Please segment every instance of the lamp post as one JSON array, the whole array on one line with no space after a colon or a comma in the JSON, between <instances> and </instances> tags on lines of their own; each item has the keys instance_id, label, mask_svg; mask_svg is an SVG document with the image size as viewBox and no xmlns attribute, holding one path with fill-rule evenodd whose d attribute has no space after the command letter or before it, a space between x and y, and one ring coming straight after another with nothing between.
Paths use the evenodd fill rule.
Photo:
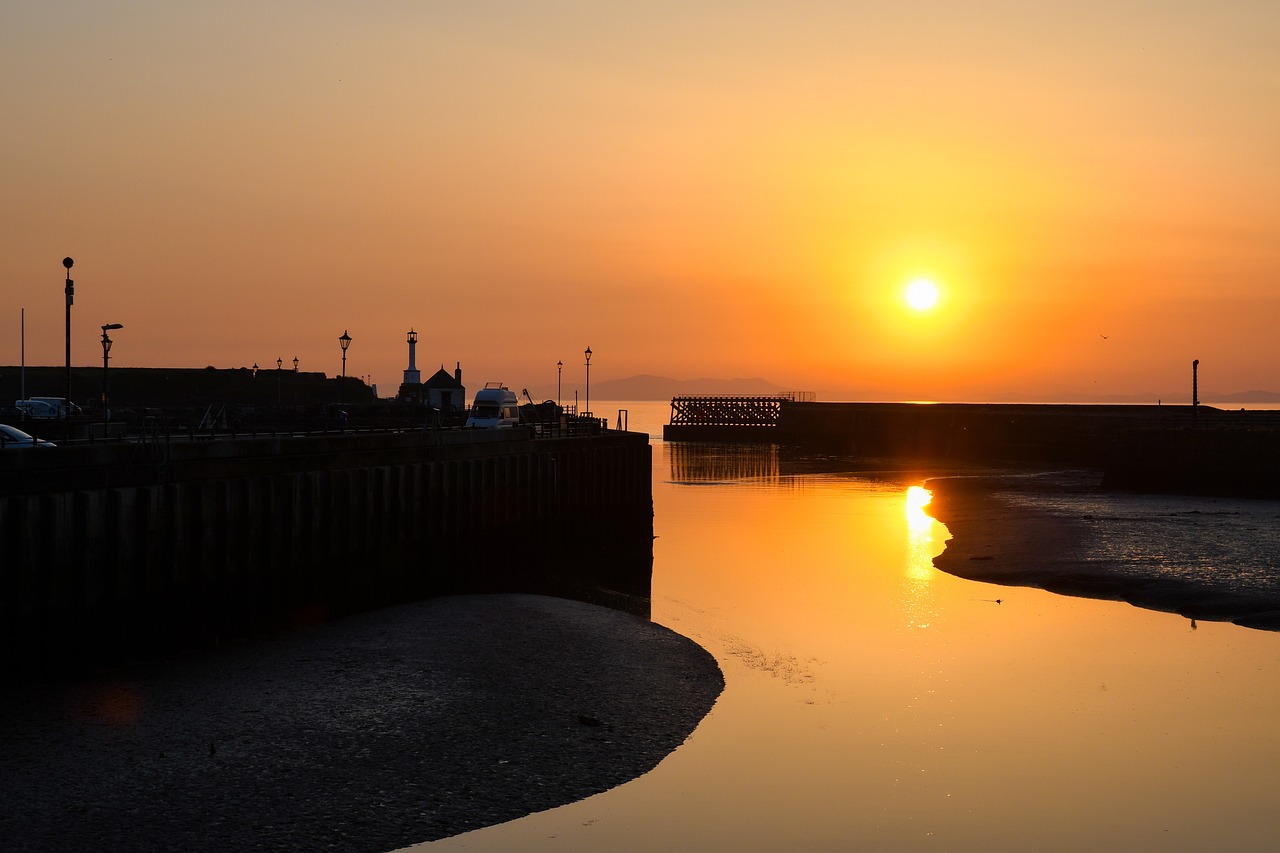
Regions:
<instances>
[{"instance_id":1,"label":"lamp post","mask_svg":"<svg viewBox=\"0 0 1280 853\"><path fill-rule=\"evenodd\" d=\"M251 368L252 372L252 376L256 379L257 374L259 370L259 365L255 362Z\"/></svg>"},{"instance_id":2,"label":"lamp post","mask_svg":"<svg viewBox=\"0 0 1280 853\"><path fill-rule=\"evenodd\" d=\"M351 343L352 339L345 329L344 334L339 337L339 341L342 353L342 378L345 379L345 369L346 365L347 351Z\"/></svg>"},{"instance_id":3,"label":"lamp post","mask_svg":"<svg viewBox=\"0 0 1280 853\"><path fill-rule=\"evenodd\" d=\"M64 290L65 294L66 338L66 406L64 412L64 417L70 417L72 396L71 359L71 309L74 298L74 282L70 277L70 270L74 263L73 258L65 257L62 262L66 272L65 286Z\"/></svg>"},{"instance_id":4,"label":"lamp post","mask_svg":"<svg viewBox=\"0 0 1280 853\"><path fill-rule=\"evenodd\" d=\"M557 365L558 376L557 379L557 406L561 406L562 371L563 367L563 362L558 360Z\"/></svg>"},{"instance_id":5,"label":"lamp post","mask_svg":"<svg viewBox=\"0 0 1280 853\"><path fill-rule=\"evenodd\" d=\"M295 355L293 362L294 372L297 373L299 369L299 359Z\"/></svg>"},{"instance_id":6,"label":"lamp post","mask_svg":"<svg viewBox=\"0 0 1280 853\"><path fill-rule=\"evenodd\" d=\"M351 343L351 338L345 329L343 335L339 337L339 341L342 354L342 381L340 384L340 404L344 402L345 392L345 374L347 351Z\"/></svg>"},{"instance_id":7,"label":"lamp post","mask_svg":"<svg viewBox=\"0 0 1280 853\"><path fill-rule=\"evenodd\" d=\"M283 360L279 356L277 359L277 407L281 408L281 400L282 396L281 391L281 379Z\"/></svg>"},{"instance_id":8,"label":"lamp post","mask_svg":"<svg viewBox=\"0 0 1280 853\"><path fill-rule=\"evenodd\" d=\"M589 346L585 350L586 365L585 402L586 409L585 413L589 416L591 412L589 399L590 363L592 352Z\"/></svg>"},{"instance_id":9,"label":"lamp post","mask_svg":"<svg viewBox=\"0 0 1280 853\"><path fill-rule=\"evenodd\" d=\"M113 323L102 325L103 368L102 394L103 420L104 425L110 421L109 411L108 371L109 353L113 342L108 335L109 330L123 329L123 324Z\"/></svg>"}]
</instances>

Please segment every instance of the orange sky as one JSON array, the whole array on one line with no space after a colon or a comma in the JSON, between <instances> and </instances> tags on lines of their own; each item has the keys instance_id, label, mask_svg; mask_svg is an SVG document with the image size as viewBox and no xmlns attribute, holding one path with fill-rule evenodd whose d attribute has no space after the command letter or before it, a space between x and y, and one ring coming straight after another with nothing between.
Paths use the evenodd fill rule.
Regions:
<instances>
[{"instance_id":1,"label":"orange sky","mask_svg":"<svg viewBox=\"0 0 1280 853\"><path fill-rule=\"evenodd\" d=\"M553 397L558 359L566 362L565 396L582 381L582 349L592 346L592 382L647 373L679 377L761 377L829 399L1052 399L1067 394L1189 394L1190 360L1201 359L1201 395L1280 387L1280 45L1280 5L1271 2L1109 3L760 3L241 3L152 2L27 4L3 12L0 246L0 363L19 363L19 313L25 308L28 364L63 363L62 257L75 257L74 362L97 364L101 324L123 322L112 356L116 366L242 366L298 357L303 370L340 371L339 334L351 332L348 371L392 394L406 364L405 331L416 327L423 372L461 360L470 390L491 379ZM899 292L921 274L938 281L943 300L926 315L906 311Z\"/></svg>"}]
</instances>

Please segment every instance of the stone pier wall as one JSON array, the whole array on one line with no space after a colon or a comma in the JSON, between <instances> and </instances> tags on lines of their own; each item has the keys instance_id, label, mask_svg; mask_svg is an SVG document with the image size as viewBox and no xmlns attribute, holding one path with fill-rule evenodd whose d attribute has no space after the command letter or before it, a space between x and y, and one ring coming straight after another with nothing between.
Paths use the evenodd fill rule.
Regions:
<instances>
[{"instance_id":1,"label":"stone pier wall","mask_svg":"<svg viewBox=\"0 0 1280 853\"><path fill-rule=\"evenodd\" d=\"M247 439L176 443L103 445L8 453L0 463L0 631L6 641L0 659L20 668L28 657L56 661L213 640L287 622L319 620L334 614L433 595L467 591L527 591L623 601L632 609L647 609L652 561L652 502L648 438L631 432L533 441L522 429Z\"/></svg>"}]
</instances>

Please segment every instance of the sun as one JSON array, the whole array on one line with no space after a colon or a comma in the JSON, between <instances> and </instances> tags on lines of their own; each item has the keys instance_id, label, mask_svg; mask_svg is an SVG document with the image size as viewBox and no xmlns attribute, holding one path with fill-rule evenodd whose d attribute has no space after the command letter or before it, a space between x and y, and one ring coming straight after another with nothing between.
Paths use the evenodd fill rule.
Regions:
<instances>
[{"instance_id":1,"label":"sun","mask_svg":"<svg viewBox=\"0 0 1280 853\"><path fill-rule=\"evenodd\" d=\"M912 309L919 312L927 311L935 306L939 299L939 290L936 284L928 279L920 278L910 282L905 289L903 297L907 305Z\"/></svg>"}]
</instances>

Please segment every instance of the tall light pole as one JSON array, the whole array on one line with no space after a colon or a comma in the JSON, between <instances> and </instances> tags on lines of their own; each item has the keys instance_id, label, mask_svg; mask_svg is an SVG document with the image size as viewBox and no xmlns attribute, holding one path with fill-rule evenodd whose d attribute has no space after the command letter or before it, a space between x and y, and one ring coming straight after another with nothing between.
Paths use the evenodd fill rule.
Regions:
<instances>
[{"instance_id":1,"label":"tall light pole","mask_svg":"<svg viewBox=\"0 0 1280 853\"><path fill-rule=\"evenodd\" d=\"M63 417L70 417L72 397L71 356L71 309L74 297L74 282L70 277L70 270L74 263L73 258L65 257L62 262L66 272L65 288L66 340L66 404Z\"/></svg>"},{"instance_id":2,"label":"tall light pole","mask_svg":"<svg viewBox=\"0 0 1280 853\"><path fill-rule=\"evenodd\" d=\"M591 413L589 398L590 366L590 362L592 354L590 347L588 346L585 351L586 365L585 414L590 415Z\"/></svg>"},{"instance_id":3,"label":"tall light pole","mask_svg":"<svg viewBox=\"0 0 1280 853\"><path fill-rule=\"evenodd\" d=\"M562 371L563 367L563 362L558 359L557 366L558 375L557 382L557 406L561 406Z\"/></svg>"},{"instance_id":4,"label":"tall light pole","mask_svg":"<svg viewBox=\"0 0 1280 853\"><path fill-rule=\"evenodd\" d=\"M283 361L281 357L277 357L277 408L281 408L281 401L282 397L281 388L281 381Z\"/></svg>"},{"instance_id":5,"label":"tall light pole","mask_svg":"<svg viewBox=\"0 0 1280 853\"><path fill-rule=\"evenodd\" d=\"M293 360L294 372L297 373L299 369L299 359L295 356Z\"/></svg>"},{"instance_id":6,"label":"tall light pole","mask_svg":"<svg viewBox=\"0 0 1280 853\"><path fill-rule=\"evenodd\" d=\"M1198 371L1199 359L1195 359L1192 363L1193 389L1192 399L1193 413L1193 420L1198 417L1198 408L1199 404L1198 395Z\"/></svg>"},{"instance_id":7,"label":"tall light pole","mask_svg":"<svg viewBox=\"0 0 1280 853\"><path fill-rule=\"evenodd\" d=\"M102 396L103 416L103 423L106 424L110 421L109 410L108 371L109 353L113 342L108 335L109 330L123 329L123 324L114 323L102 325L103 369Z\"/></svg>"}]
</instances>

